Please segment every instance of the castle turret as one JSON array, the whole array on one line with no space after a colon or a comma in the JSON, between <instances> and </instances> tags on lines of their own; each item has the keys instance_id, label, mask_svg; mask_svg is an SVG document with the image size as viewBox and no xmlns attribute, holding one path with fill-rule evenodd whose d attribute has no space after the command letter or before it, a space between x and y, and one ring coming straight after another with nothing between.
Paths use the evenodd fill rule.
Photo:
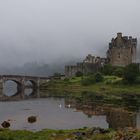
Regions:
<instances>
[{"instance_id":1,"label":"castle turret","mask_svg":"<svg viewBox=\"0 0 140 140\"><path fill-rule=\"evenodd\" d=\"M117 36L114 40L113 38L109 44L109 48L107 52L107 58L110 64L116 66L125 66L129 64L137 62L136 61L136 54L137 40L136 38L132 38L130 35L129 37L125 36L123 38L122 33L117 33Z\"/></svg>"}]
</instances>

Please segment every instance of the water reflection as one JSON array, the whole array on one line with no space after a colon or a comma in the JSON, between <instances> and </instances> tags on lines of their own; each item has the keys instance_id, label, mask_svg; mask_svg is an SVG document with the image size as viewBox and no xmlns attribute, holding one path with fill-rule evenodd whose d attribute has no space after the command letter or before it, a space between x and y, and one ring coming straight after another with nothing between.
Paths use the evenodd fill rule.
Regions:
<instances>
[{"instance_id":1,"label":"water reflection","mask_svg":"<svg viewBox=\"0 0 140 140\"><path fill-rule=\"evenodd\" d=\"M17 92L17 84L13 81L7 81L4 86L4 94L9 97L15 95Z\"/></svg>"},{"instance_id":2,"label":"water reflection","mask_svg":"<svg viewBox=\"0 0 140 140\"><path fill-rule=\"evenodd\" d=\"M27 96L31 96L33 93L33 89L31 88L26 88L24 91L25 95Z\"/></svg>"},{"instance_id":3,"label":"water reflection","mask_svg":"<svg viewBox=\"0 0 140 140\"><path fill-rule=\"evenodd\" d=\"M36 89L34 89L34 87L30 81L28 81L25 83L25 87L22 89L21 85L20 85L17 83L13 81L9 81L11 80L7 81L6 81L4 85L4 88L2 89L0 89L0 100L2 101L13 100L17 100L26 99L31 97L32 98L38 97L38 92L37 94L38 90Z\"/></svg>"},{"instance_id":4,"label":"water reflection","mask_svg":"<svg viewBox=\"0 0 140 140\"><path fill-rule=\"evenodd\" d=\"M89 118L84 114L82 112L78 112L74 109L65 107L65 103L64 99L56 98L45 98L47 99L42 99L26 100L18 102L0 102L0 121L2 122L5 120L10 120L11 125L11 129L21 129L36 130L40 130L44 128L57 129L71 129L85 127L83 126L91 127L95 126L96 127L100 127L107 128L108 126L105 115L95 116ZM27 118L30 116L37 116L37 122L32 124L27 123ZM60 105L61 103L61 107L60 109ZM4 110L2 109L5 108Z\"/></svg>"},{"instance_id":5,"label":"water reflection","mask_svg":"<svg viewBox=\"0 0 140 140\"><path fill-rule=\"evenodd\" d=\"M11 129L21 129L36 130L40 130L44 128L57 129L71 129L83 127L85 126L90 127L112 128L115 129L127 127L140 128L140 113L135 111L136 112L132 112L127 110L123 108L115 108L110 106L106 106L98 103L92 99L92 101L88 98L81 101L79 99L72 97L65 97L61 98L55 97L49 97L52 95L45 92L41 92L38 94L42 97L45 95L46 98L40 98L27 100L21 100L17 102L12 101L10 102L0 102L0 123L1 123L6 120L9 120L11 124ZM37 122L33 124L29 124L27 120L28 116L37 116ZM32 90L28 89L27 90L27 96L34 97L31 93L32 93Z\"/></svg>"},{"instance_id":6,"label":"water reflection","mask_svg":"<svg viewBox=\"0 0 140 140\"><path fill-rule=\"evenodd\" d=\"M131 111L131 113L125 110L121 109L110 109L107 113L107 122L109 123L109 127L112 128L116 129L120 128L131 127L135 128L137 127L136 122L137 124L136 120L137 122L137 115L136 113L132 113Z\"/></svg>"},{"instance_id":7,"label":"water reflection","mask_svg":"<svg viewBox=\"0 0 140 140\"><path fill-rule=\"evenodd\" d=\"M69 103L74 109L75 107L77 111L81 111L89 117L105 115L106 117L106 122L108 123L108 127L111 128L115 129L128 127L139 128L140 128L140 117L139 113L133 112L128 111L122 108L118 108L110 107L102 105L97 105L96 103L92 103L88 102L82 104L78 102L73 98L66 98L65 101L66 107Z\"/></svg>"}]
</instances>

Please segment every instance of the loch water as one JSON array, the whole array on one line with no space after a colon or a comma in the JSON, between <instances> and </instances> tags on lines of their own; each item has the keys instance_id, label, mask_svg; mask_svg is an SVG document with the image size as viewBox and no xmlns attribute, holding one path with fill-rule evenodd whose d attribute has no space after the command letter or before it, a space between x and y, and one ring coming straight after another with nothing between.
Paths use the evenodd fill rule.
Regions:
<instances>
[{"instance_id":1,"label":"loch water","mask_svg":"<svg viewBox=\"0 0 140 140\"><path fill-rule=\"evenodd\" d=\"M126 127L140 128L140 115L139 111L135 112L129 112L129 111L118 108L115 109L110 107L105 108L104 106L99 106L95 104L91 107L83 105L82 107L78 105L75 101L70 98L66 97L48 97L46 98L31 98L23 100L11 101L1 101L0 104L0 124L4 121L9 121L11 125L9 129L18 130L25 130L38 131L46 128L49 129L73 129L85 127L91 127L112 128L114 129ZM29 123L27 118L31 116L35 116L37 117L37 121L33 123ZM5 89L6 94L10 96L14 93L11 93L12 89L10 87L9 89ZM27 95L30 95L31 89L28 89L25 91ZM14 89L13 92L15 92Z\"/></svg>"}]
</instances>

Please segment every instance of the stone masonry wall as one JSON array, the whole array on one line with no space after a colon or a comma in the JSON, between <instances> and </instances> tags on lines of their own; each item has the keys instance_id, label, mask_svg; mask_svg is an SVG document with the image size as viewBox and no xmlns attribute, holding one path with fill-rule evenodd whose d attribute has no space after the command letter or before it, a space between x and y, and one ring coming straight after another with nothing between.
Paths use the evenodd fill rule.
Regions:
<instances>
[{"instance_id":1,"label":"stone masonry wall","mask_svg":"<svg viewBox=\"0 0 140 140\"><path fill-rule=\"evenodd\" d=\"M115 39L113 38L111 42L110 44L109 42L109 48L107 52L107 57L108 61L111 65L118 66L125 66L129 64L137 62L136 61L136 52L137 40L136 38L128 37L122 37L122 34L120 33L118 33L116 38Z\"/></svg>"}]
</instances>

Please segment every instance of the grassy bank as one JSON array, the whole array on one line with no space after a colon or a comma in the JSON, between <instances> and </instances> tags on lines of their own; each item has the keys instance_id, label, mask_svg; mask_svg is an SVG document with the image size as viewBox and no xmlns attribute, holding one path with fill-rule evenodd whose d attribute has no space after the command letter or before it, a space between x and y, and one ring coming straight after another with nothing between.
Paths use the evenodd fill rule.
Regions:
<instances>
[{"instance_id":1,"label":"grassy bank","mask_svg":"<svg viewBox=\"0 0 140 140\"><path fill-rule=\"evenodd\" d=\"M90 138L92 138L92 134L88 134L92 130L85 128L81 129L73 130L51 130L47 129L37 132L33 132L20 130L16 131L3 129L0 130L0 140L66 140L66 139L70 140L74 140L78 139L80 140L84 139L82 138L87 139L87 134L88 136ZM106 136L102 136L101 134L96 135L95 137L105 137L103 138L109 137L111 133L108 130L108 134Z\"/></svg>"},{"instance_id":2,"label":"grassy bank","mask_svg":"<svg viewBox=\"0 0 140 140\"><path fill-rule=\"evenodd\" d=\"M104 130L105 129L95 128L90 129L86 128L82 128L84 129L70 130L44 130L37 132L33 132L20 130L16 131L0 129L0 140L118 140L123 139L136 140L140 139L140 132L137 130L128 128L120 131Z\"/></svg>"},{"instance_id":3,"label":"grassy bank","mask_svg":"<svg viewBox=\"0 0 140 140\"><path fill-rule=\"evenodd\" d=\"M134 85L124 84L122 83L122 79L118 77L114 76L104 76L103 81L99 82L94 82L93 84L87 85L83 85L82 82L83 78L86 78L84 77L77 77L69 79L63 80L54 80L44 84L41 86L41 90L46 92L46 90L47 90L52 93L49 95L53 95L54 92L54 96L69 96L74 97L78 99L82 102L83 101L94 101L95 103L96 99L98 103L101 102L101 103L112 104L120 106L139 106L140 104L140 84L132 84Z\"/></svg>"},{"instance_id":4,"label":"grassy bank","mask_svg":"<svg viewBox=\"0 0 140 140\"><path fill-rule=\"evenodd\" d=\"M82 81L83 77L78 77L72 78L68 80L69 79L63 80L53 80L48 83L44 84L41 86L41 90L53 90L57 92L68 92L75 93L75 97L77 95L78 97L79 93L81 93L85 91L94 92L101 94L115 95L119 95L125 93L139 94L140 96L140 84L132 84L134 85L122 84L121 81L122 79L118 77L114 76L104 76L104 80L102 82L90 84L91 85L82 85Z\"/></svg>"},{"instance_id":5,"label":"grassy bank","mask_svg":"<svg viewBox=\"0 0 140 140\"><path fill-rule=\"evenodd\" d=\"M135 84L131 85L127 84L122 84L121 81L122 79L118 77L114 76L104 76L104 80L103 81L98 83L94 83L90 85L87 85L85 86L81 84L82 78L83 77L78 77L72 78L68 80L55 80L51 81L48 83L42 85L41 87L42 91L43 89L52 90L65 91L69 91L74 93L78 92L79 93L83 91L94 91L98 93L106 94L117 95L115 94L129 93L140 94L140 84Z\"/></svg>"}]
</instances>

